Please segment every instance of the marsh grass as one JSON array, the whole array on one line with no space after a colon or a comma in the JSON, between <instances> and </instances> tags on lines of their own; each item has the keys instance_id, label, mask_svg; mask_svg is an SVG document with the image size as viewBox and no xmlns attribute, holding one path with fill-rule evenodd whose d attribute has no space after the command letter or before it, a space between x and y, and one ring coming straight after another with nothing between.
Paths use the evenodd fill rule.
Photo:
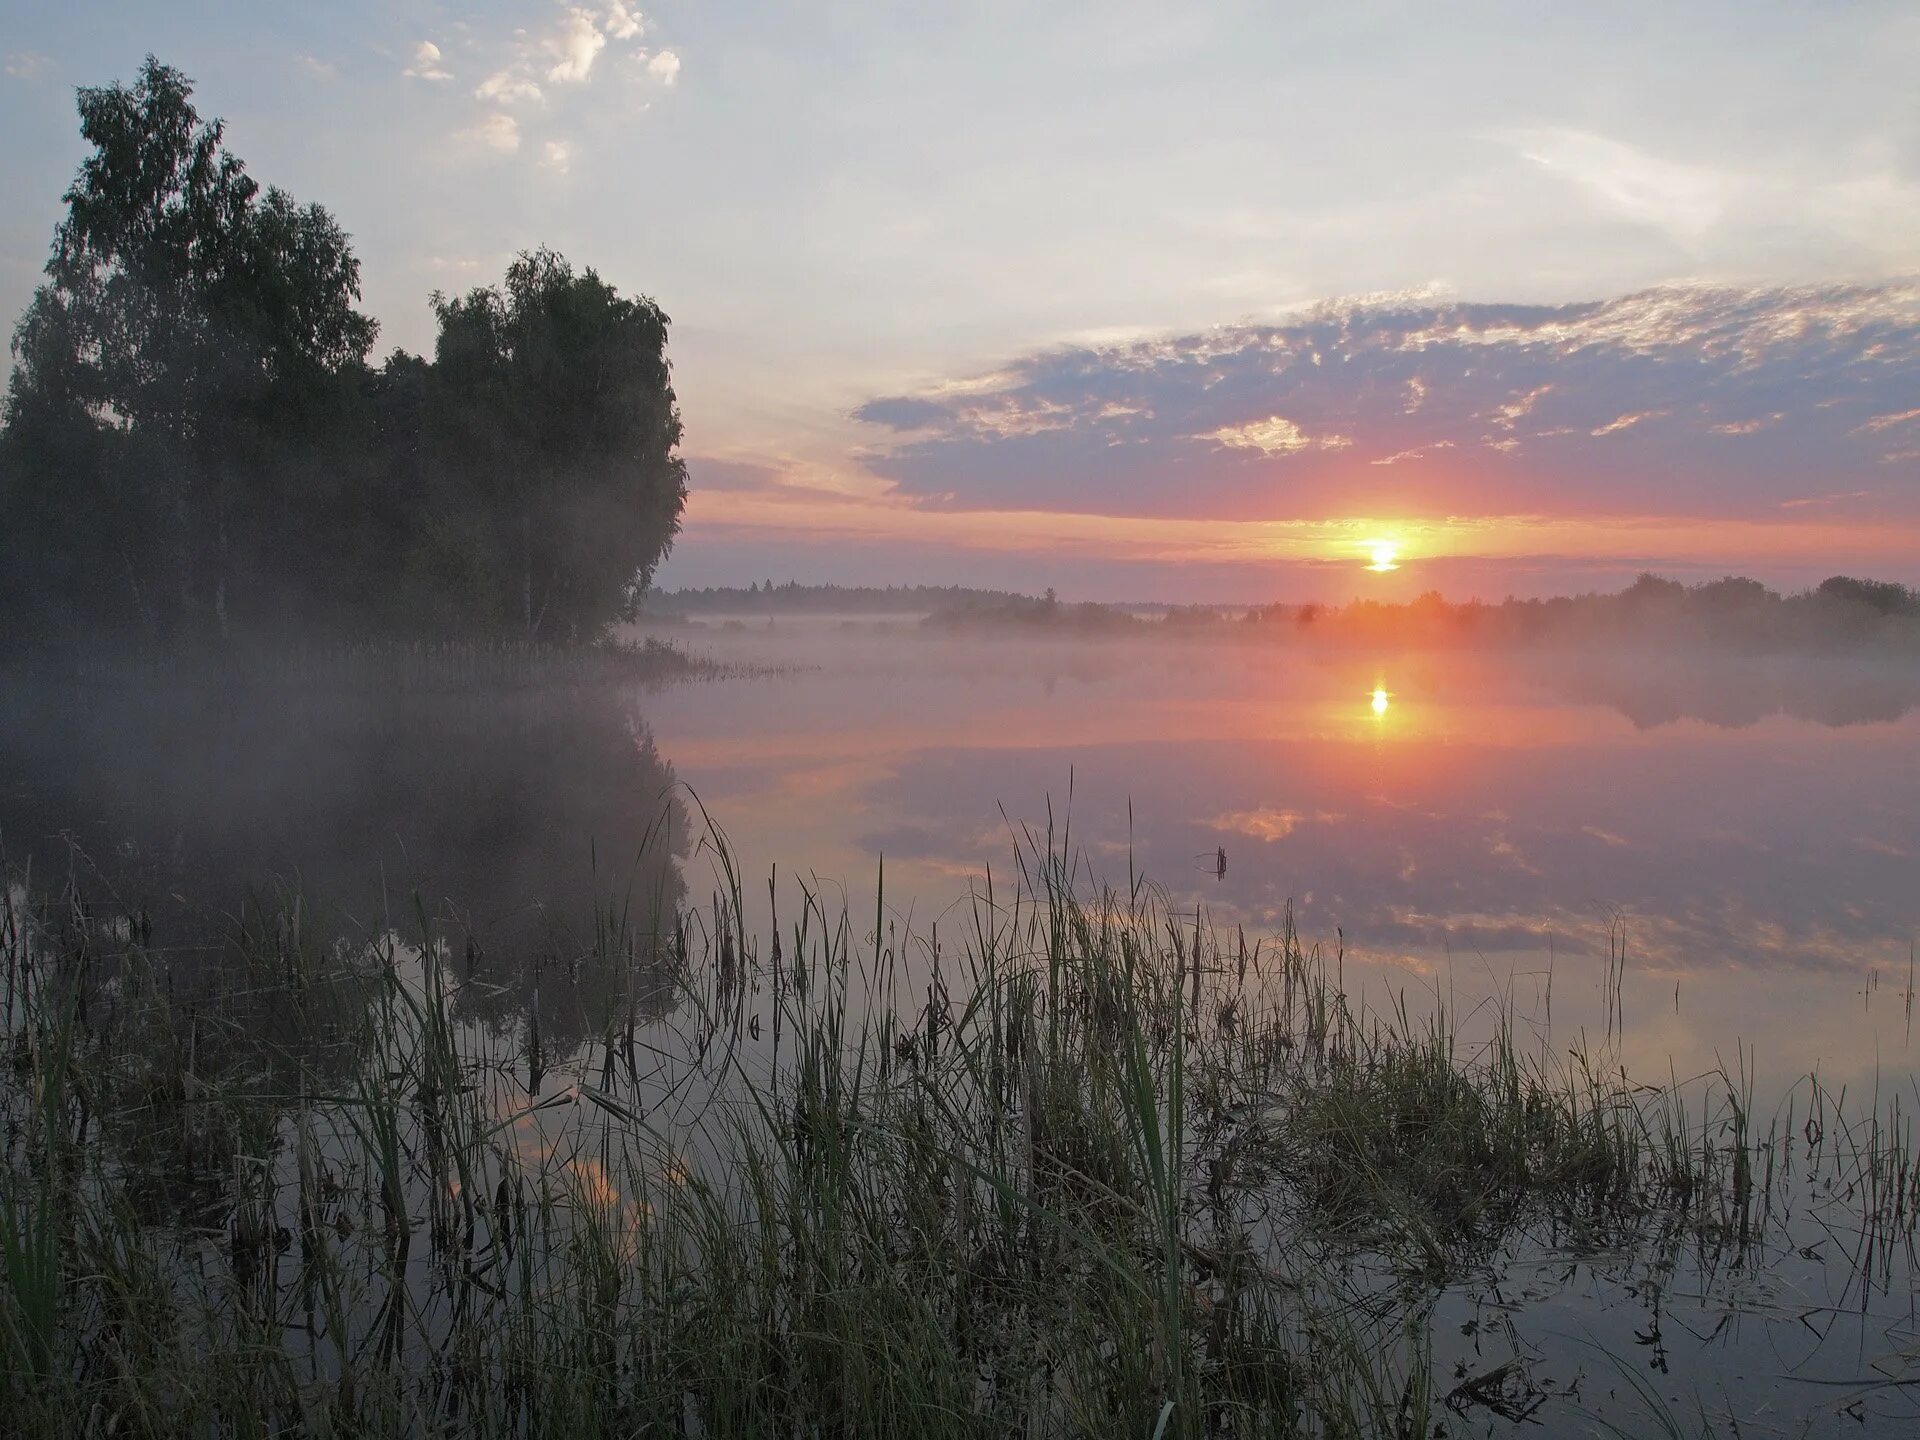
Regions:
<instances>
[{"instance_id":1,"label":"marsh grass","mask_svg":"<svg viewBox=\"0 0 1920 1440\"><path fill-rule=\"evenodd\" d=\"M1462 1019L1438 1001L1364 1009L1345 992L1342 960L1283 932L1256 942L1177 913L1138 879L1122 894L1090 886L1052 833L1026 836L1012 894L981 893L961 935L904 933L877 910L868 929L809 889L760 944L747 931L741 879L720 840L713 903L644 927L610 899L571 964L624 974L573 1027L595 1038L563 1055L543 1051L540 988L514 1024L462 1018L474 975L456 927L421 908L356 941L326 940L296 896L261 896L214 954L182 955L154 945L149 926L63 890L8 889L3 920L7 1058L0 1140L0 1401L13 1434L1428 1436L1475 1404L1514 1420L1543 1404L1518 1361L1450 1385L1436 1366L1435 1308L1448 1288L1517 1252L1636 1255L1649 1273L1755 1273L1788 1247L1787 1212L1813 1203L1861 1294L1908 1274L1919 1191L1908 1115L1877 1097L1864 1113L1810 1080L1761 1129L1748 1056L1728 1074L1643 1088L1602 1056L1535 1045L1507 1008Z\"/></svg>"}]
</instances>

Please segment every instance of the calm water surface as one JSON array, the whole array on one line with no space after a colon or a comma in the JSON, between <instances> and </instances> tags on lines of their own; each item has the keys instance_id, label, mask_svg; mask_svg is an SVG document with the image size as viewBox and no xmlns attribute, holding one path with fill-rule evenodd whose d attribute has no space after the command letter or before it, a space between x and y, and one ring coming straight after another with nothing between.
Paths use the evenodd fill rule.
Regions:
<instances>
[{"instance_id":1,"label":"calm water surface","mask_svg":"<svg viewBox=\"0 0 1920 1440\"><path fill-rule=\"evenodd\" d=\"M1067 830L1095 876L1123 888L1136 872L1222 923L1270 932L1291 904L1301 935L1344 953L1357 985L1474 998L1496 993L1562 1032L1604 1023L1601 990L1610 945L1625 948L1625 1058L1659 1076L1754 1048L1762 1075L1783 1084L1815 1067L1831 1082L1862 1083L1910 1064L1908 991L1920 918L1920 676L1861 661L1702 656L1350 656L1256 644L949 640L848 622L764 621L678 633L694 650L745 663L809 668L668 690L645 700L660 753L724 827L749 876L798 871L846 888L856 915L871 915L883 856L886 907L921 930L962 923L969 895L1007 881L1020 826Z\"/></svg>"},{"instance_id":2,"label":"calm water surface","mask_svg":"<svg viewBox=\"0 0 1920 1440\"><path fill-rule=\"evenodd\" d=\"M1399 989L1470 1005L1495 996L1560 1040L1605 1027L1608 955L1624 951L1622 1058L1658 1078L1726 1062L1744 1045L1773 1089L1815 1069L1832 1085L1903 1079L1911 1069L1909 994L1920 918L1920 673L1854 659L1332 653L1304 644L939 637L905 616L891 622L779 619L674 628L675 642L750 673L654 687L468 691L443 687L252 692L0 689L0 849L45 880L78 865L177 931L289 888L369 929L426 907L456 917L501 959L562 952L608 900L639 916L706 899L718 876L706 821L725 834L758 926L795 913L802 884L846 905L860 924L961 938L976 896L1009 894L1023 837L1073 849L1087 884L1155 883L1175 909L1269 934L1291 913L1304 940L1343 960L1353 990L1378 1003Z\"/></svg>"}]
</instances>

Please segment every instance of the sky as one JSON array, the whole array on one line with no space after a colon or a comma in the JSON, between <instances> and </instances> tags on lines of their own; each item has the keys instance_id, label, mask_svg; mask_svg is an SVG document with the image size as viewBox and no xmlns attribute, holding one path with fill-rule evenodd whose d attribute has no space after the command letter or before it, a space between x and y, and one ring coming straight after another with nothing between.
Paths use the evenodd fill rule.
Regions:
<instances>
[{"instance_id":1,"label":"sky","mask_svg":"<svg viewBox=\"0 0 1920 1440\"><path fill-rule=\"evenodd\" d=\"M1309 600L1560 593L1617 587L1645 568L1694 580L1740 571L1792 588L1841 570L1920 584L1920 9L1880 3L1447 4L669 3L176 0L171 5L0 2L0 312L16 317L32 292L81 149L73 88L131 77L147 51L186 71L256 177L328 206L354 238L382 348L432 349L429 295L498 281L513 253L545 243L667 310L692 490L683 533L659 578L667 586L775 581L987 584L1094 599ZM1380 541L1398 545L1397 570L1366 568Z\"/></svg>"}]
</instances>

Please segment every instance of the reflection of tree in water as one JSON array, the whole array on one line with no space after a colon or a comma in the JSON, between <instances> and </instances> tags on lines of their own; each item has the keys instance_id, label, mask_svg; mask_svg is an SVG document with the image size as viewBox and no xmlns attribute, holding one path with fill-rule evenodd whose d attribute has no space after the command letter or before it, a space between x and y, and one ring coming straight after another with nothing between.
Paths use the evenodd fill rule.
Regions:
<instances>
[{"instance_id":1,"label":"reflection of tree in water","mask_svg":"<svg viewBox=\"0 0 1920 1440\"><path fill-rule=\"evenodd\" d=\"M1777 714L1833 727L1897 721L1920 705L1920 672L1906 665L1848 658L1826 661L1804 658L1780 659L1644 653L1588 657L1547 665L1544 675L1553 691L1567 698L1610 706L1643 730L1691 718L1726 729L1747 728Z\"/></svg>"},{"instance_id":2,"label":"reflection of tree in water","mask_svg":"<svg viewBox=\"0 0 1920 1440\"><path fill-rule=\"evenodd\" d=\"M500 1024L538 1002L548 1044L562 1045L633 1011L645 1019L673 1003L663 959L685 891L676 860L685 847L686 818L668 768L620 691L608 688L377 693L289 688L232 692L13 687L0 688L0 832L10 866L31 865L37 887L72 871L82 891L150 922L156 947L212 956L243 922L256 924L297 893L313 946L392 932L417 941L423 916L476 983L463 987L463 1011Z\"/></svg>"}]
</instances>

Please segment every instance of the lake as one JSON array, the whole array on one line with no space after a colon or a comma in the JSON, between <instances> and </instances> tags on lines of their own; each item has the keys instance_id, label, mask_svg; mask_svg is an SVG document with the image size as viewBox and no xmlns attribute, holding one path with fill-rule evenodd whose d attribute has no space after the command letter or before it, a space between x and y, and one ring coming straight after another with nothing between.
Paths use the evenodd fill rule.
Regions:
<instances>
[{"instance_id":1,"label":"lake","mask_svg":"<svg viewBox=\"0 0 1920 1440\"><path fill-rule=\"evenodd\" d=\"M665 690L643 702L658 750L723 826L748 876L798 872L847 889L853 913L870 916L883 857L887 911L920 930L955 921L989 874L1013 867L1016 829L1056 824L1098 879L1123 888L1133 872L1164 888L1171 904L1256 933L1276 929L1290 904L1302 936L1344 952L1373 986L1510 995L1544 1019L1551 975L1560 1026L1605 1023L1597 1004L1610 943L1625 950L1626 1058L1635 1066L1698 1068L1751 1043L1765 1075L1783 1083L1813 1069L1846 1084L1909 1066L1907 991L1920 924L1920 675L1861 660L1604 653L1574 655L1435 653L1363 656L1225 642L954 639L913 634L911 618L769 619L671 632L690 648L735 665L791 670Z\"/></svg>"},{"instance_id":2,"label":"lake","mask_svg":"<svg viewBox=\"0 0 1920 1440\"><path fill-rule=\"evenodd\" d=\"M1091 1324L1082 1355L1127 1356L1085 1312L1053 1313L1065 1276L1091 1284L1010 1196L1118 1225L1095 1105L1063 1173L1036 1139L1037 1089L1015 1104L1000 1074L1037 1065L1069 1088L1106 1036L1136 1032L1156 1085L1192 1064L1196 1099L1174 1088L1154 1124L1188 1113L1196 1169L1163 1196L1187 1264L1172 1310L1212 1337L1195 1353L1206 1385L1249 1384L1247 1362L1221 1360L1238 1325L1425 1393L1448 1434L1601 1415L1635 1432L1658 1416L1911 1434L1917 1366L1912 1304L1915 925L1920 922L1920 680L1909 668L1849 657L1435 650L1370 653L1172 633L1113 641L928 633L915 617L745 617L660 632L710 663L687 678L618 683L476 678L425 660L345 681L295 667L273 684L191 685L166 676L0 689L0 845L10 866L9 925L32 891L67 896L6 938L8 1025L33 1069L50 977L71 976L97 1091L130 1086L125 1112L103 1112L91 1186L129 1185L152 1265L249 1298L230 1313L330 1383L375 1341L423 1385L455 1350L484 1357L459 1383L486 1399L526 1372L515 1345L610 1324L553 1305L592 1277L620 1274L618 1334L673 1335L670 1366L640 1346L595 1393L683 1408L687 1433L726 1429L727 1345L769 1324L753 1297L784 1308L824 1303L795 1258L841 1230L758 1250L751 1236L798 1227L825 1143L804 1118L837 1054L881 1066L847 1113L889 1139L857 1153L847 1194L905 1268L874 1282L873 1305L907 1303L925 1269L1015 1335ZM1092 977L1045 1003L1020 967L1158 926L1161 954L1124 1004ZM1020 1369L1031 1346L965 1350L957 1401L1022 1414L1056 1380ZM1342 1385L1282 1369L1247 1403L1351 1406ZM1250 1300L1219 1235L1267 1253L1268 1299ZM1164 1370L1100 1372L1119 1405L1159 1395ZM337 1312L311 1314L314 1276L356 1276ZM34 1134L33 1086L7 1090L8 1133ZM939 1368L973 1323L938 1330L914 1368ZM218 1344L240 1343L205 1297L180 1325L211 1325ZM848 1311L839 1344L898 1335ZM392 1117L387 1169L361 1113ZM674 1230L675 1195L699 1194L692 1230ZM770 1164L794 1194L738 1183Z\"/></svg>"},{"instance_id":3,"label":"lake","mask_svg":"<svg viewBox=\"0 0 1920 1440\"><path fill-rule=\"evenodd\" d=\"M1911 1065L1907 1004L1920 912L1920 674L1864 659L1638 653L1346 655L1320 647L1166 639L1098 641L923 635L915 617L759 617L662 632L723 668L722 677L648 686L449 691L437 681L365 691L10 693L0 794L0 845L45 876L80 860L149 906L228 915L264 885L291 887L366 924L408 908L415 893L512 945L579 921L599 892L651 910L706 896L714 881L707 822L725 834L756 929L771 920L767 881L826 888L870 931L877 899L891 923L929 938L965 928L972 896L1012 883L1020 837L1054 829L1090 884L1152 883L1172 907L1261 935L1291 915L1304 939L1344 953L1357 990L1507 999L1568 1033L1605 1025L1607 956L1623 953L1624 1056L1635 1069L1702 1068L1751 1044L1764 1077L1782 1085L1810 1071L1854 1087Z\"/></svg>"}]
</instances>

